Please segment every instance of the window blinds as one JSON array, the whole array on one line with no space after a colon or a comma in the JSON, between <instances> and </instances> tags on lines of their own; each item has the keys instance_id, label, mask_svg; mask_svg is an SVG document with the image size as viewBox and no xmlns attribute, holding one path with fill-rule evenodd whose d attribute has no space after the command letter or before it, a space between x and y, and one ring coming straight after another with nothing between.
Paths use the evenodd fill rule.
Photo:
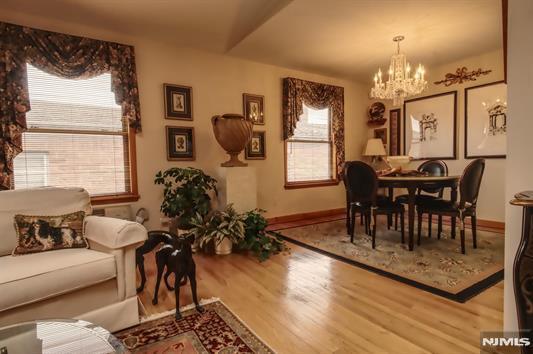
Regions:
<instances>
[{"instance_id":1,"label":"window blinds","mask_svg":"<svg viewBox=\"0 0 533 354\"><path fill-rule=\"evenodd\" d=\"M329 109L316 110L304 105L303 112L297 124L294 134L287 142L287 182L304 182L329 180L333 178L331 122Z\"/></svg>"},{"instance_id":2,"label":"window blinds","mask_svg":"<svg viewBox=\"0 0 533 354\"><path fill-rule=\"evenodd\" d=\"M23 134L23 152L17 156L14 162L14 184L16 189L43 186L80 187L87 189L92 196L113 195L131 192L129 176L128 127L122 120L121 107L115 103L114 94L111 90L111 74L104 74L93 78L76 80L60 78L46 73L28 64L28 81L31 110L26 114L28 131Z\"/></svg>"}]
</instances>

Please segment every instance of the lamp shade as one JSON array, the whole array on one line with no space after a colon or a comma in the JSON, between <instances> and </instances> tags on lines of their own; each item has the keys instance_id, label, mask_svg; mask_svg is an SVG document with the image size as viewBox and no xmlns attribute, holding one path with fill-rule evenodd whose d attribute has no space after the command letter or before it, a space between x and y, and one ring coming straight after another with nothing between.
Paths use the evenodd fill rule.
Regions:
<instances>
[{"instance_id":1,"label":"lamp shade","mask_svg":"<svg viewBox=\"0 0 533 354\"><path fill-rule=\"evenodd\" d=\"M365 150L363 154L365 156L385 156L387 155L382 141L380 138L373 138L368 140L366 146Z\"/></svg>"}]
</instances>

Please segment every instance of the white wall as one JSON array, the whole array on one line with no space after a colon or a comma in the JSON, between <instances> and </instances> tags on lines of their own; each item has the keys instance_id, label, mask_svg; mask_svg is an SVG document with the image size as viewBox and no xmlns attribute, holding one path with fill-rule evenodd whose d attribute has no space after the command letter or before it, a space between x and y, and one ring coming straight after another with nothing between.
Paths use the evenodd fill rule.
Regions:
<instances>
[{"instance_id":1,"label":"white wall","mask_svg":"<svg viewBox=\"0 0 533 354\"><path fill-rule=\"evenodd\" d=\"M465 88L503 80L504 78L503 52L498 50L473 57L466 58L450 63L435 67L427 67L428 88L419 96L429 96L440 93L452 91L457 91L457 160L445 160L449 168L449 174L460 175L468 163L473 160L464 158L464 100ZM506 159L486 159L486 167L480 191L478 206L478 219L503 222L505 218L505 173ZM434 82L443 79L446 73L455 73L456 69L465 65L470 70L481 68L493 70L488 75L479 77L476 81L471 81L460 84L455 84L448 87L442 85L435 85ZM403 106L389 108L402 108L402 150L403 148ZM421 162L416 160L410 165L414 170ZM389 127L388 120L384 127ZM369 135L374 134L371 129Z\"/></svg>"},{"instance_id":2,"label":"white wall","mask_svg":"<svg viewBox=\"0 0 533 354\"><path fill-rule=\"evenodd\" d=\"M351 81L288 69L190 49L176 47L149 39L135 38L83 26L15 13L1 13L0 20L49 30L135 45L138 83L139 87L143 132L137 135L137 167L140 199L132 208L146 207L151 215L148 228L159 228L159 208L162 198L162 188L153 184L154 175L157 171L175 166L191 166L203 169L207 173L219 178L217 171L220 163L227 160L227 155L214 139L210 119L215 114L242 112L242 93L265 95L265 125L255 129L266 131L267 160L248 161L249 165L256 168L258 175L258 207L266 209L268 217L345 207L344 187L341 182L338 186L288 190L284 190L284 153L282 135L281 101L282 97L282 78L289 76L345 87L345 137L346 159L359 159L367 134L366 120L367 94L365 87ZM165 125L182 126L191 126L195 127L196 152L196 162L168 162L166 156ZM193 100L194 122L164 119L163 83L181 84L193 87Z\"/></svg>"},{"instance_id":3,"label":"white wall","mask_svg":"<svg viewBox=\"0 0 533 354\"><path fill-rule=\"evenodd\" d=\"M510 206L507 202L512 199L515 193L525 190L533 190L533 166L532 162L533 144L533 117L532 113L533 91L533 42L530 37L533 32L533 1L527 0L510 0L509 5L508 51L508 118L508 154L506 170L506 212L504 310L504 326L506 331L514 331L517 327L517 320L513 288L513 268L514 257L521 234L521 208L514 206Z\"/></svg>"},{"instance_id":4,"label":"white wall","mask_svg":"<svg viewBox=\"0 0 533 354\"><path fill-rule=\"evenodd\" d=\"M266 131L267 160L248 161L249 165L256 168L258 176L258 207L267 210L267 217L343 207L345 202L342 182L339 186L288 190L284 190L284 150L282 136L281 100L282 96L282 77L291 76L345 87L345 109L346 159L358 159L367 134L365 122L366 94L361 86L351 82L242 60L203 52L173 48L160 44L145 41L136 43L137 65L143 124L143 132L138 137L138 168L140 193L142 198L134 207L145 206L155 216L161 201L162 187L153 185L153 177L158 170L174 166L192 166L200 168L216 177L219 164L228 157L214 139L210 119L213 115L231 112L242 112L242 92L265 95L265 126L259 126L255 129ZM162 86L164 82L193 86L194 122L164 120ZM166 162L165 125L175 125L194 126L196 137L196 162ZM150 226L156 227L154 219Z\"/></svg>"}]
</instances>

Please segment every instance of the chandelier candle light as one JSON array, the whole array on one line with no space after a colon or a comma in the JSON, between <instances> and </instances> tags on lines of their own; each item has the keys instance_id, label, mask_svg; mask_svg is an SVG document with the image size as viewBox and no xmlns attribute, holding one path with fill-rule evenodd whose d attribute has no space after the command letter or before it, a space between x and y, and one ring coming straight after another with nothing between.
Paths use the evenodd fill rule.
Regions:
<instances>
[{"instance_id":1,"label":"chandelier candle light","mask_svg":"<svg viewBox=\"0 0 533 354\"><path fill-rule=\"evenodd\" d=\"M411 77L411 67L404 54L400 53L400 42L404 40L404 36L396 36L392 40L397 43L397 53L391 57L391 62L388 73L389 74L387 83L382 81L382 72L380 68L374 78L374 86L371 90L370 94L371 98L384 99L388 99L393 100L393 105L396 106L403 104L405 98L416 95L424 91L427 86L427 82L424 78L425 70L423 66L419 64L413 77Z\"/></svg>"}]
</instances>

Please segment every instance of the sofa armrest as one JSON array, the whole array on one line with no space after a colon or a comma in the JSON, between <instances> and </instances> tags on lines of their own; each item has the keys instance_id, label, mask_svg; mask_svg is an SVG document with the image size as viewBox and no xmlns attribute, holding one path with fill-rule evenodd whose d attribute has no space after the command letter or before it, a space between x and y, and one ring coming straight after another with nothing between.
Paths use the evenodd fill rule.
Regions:
<instances>
[{"instance_id":1,"label":"sofa armrest","mask_svg":"<svg viewBox=\"0 0 533 354\"><path fill-rule=\"evenodd\" d=\"M87 216L85 219L85 236L88 240L93 241L110 249L117 249L144 242L147 238L147 229L138 223L114 218L95 216Z\"/></svg>"}]
</instances>

